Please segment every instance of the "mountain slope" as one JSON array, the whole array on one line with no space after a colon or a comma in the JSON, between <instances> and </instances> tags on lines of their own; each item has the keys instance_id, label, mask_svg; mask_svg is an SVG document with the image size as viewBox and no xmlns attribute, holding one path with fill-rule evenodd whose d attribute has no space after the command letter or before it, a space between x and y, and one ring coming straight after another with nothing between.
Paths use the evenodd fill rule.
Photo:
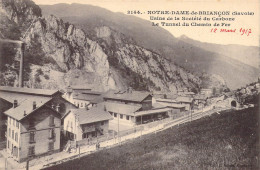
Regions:
<instances>
[{"instance_id":1,"label":"mountain slope","mask_svg":"<svg viewBox=\"0 0 260 170\"><path fill-rule=\"evenodd\" d=\"M64 88L70 84L90 85L100 90L106 90L110 88L114 88L124 89L130 86L137 90L160 90L176 92L181 89L197 90L201 82L199 78L179 67L169 62L158 54L142 47L137 44L134 39L123 34L108 27L96 27L89 33L80 29L76 28L73 24L67 23L53 15L42 17L40 11L37 15L33 12L34 8L38 10L38 6L29 0L25 0L15 1L10 0L6 1L1 1L1 11L4 11L0 18L3 24L8 28L17 24L20 34L12 38L20 39L22 34L24 37L23 41L26 43L25 57L26 61L25 64L30 66L30 70L26 70L29 77L27 82L27 86L41 88ZM0 71L3 78L9 68L6 68ZM9 38L5 32L1 31L3 38ZM20 27L26 20L29 24L26 26ZM33 9L28 13L22 13L29 9ZM16 19L12 16L18 16L22 19ZM2 84L7 82L1 81ZM7 25L6 19L9 21ZM14 66L14 63L9 64ZM1 58L5 55L4 53Z\"/></svg>"},{"instance_id":2,"label":"mountain slope","mask_svg":"<svg viewBox=\"0 0 260 170\"><path fill-rule=\"evenodd\" d=\"M185 42L193 45L200 48L204 49L204 50L220 54L224 56L226 56L239 61L253 67L258 68L259 66L259 57L259 48L255 46L248 46L238 45L232 44L228 45L214 44L202 42L191 39L188 37L184 35L179 38L179 39Z\"/></svg>"},{"instance_id":3,"label":"mountain slope","mask_svg":"<svg viewBox=\"0 0 260 170\"><path fill-rule=\"evenodd\" d=\"M175 38L167 31L159 27L152 27L150 22L133 16L128 16L121 13L114 13L102 8L89 5L75 4L67 5L69 4L58 4L56 5L44 5L40 6L42 9L43 15L53 14L60 17L66 21L73 23L90 35L94 34L95 27L107 26L118 32L122 33L129 37L131 37L136 41L137 45L145 47L147 49L151 49L162 56L166 58L171 62L182 66L186 69L199 75L204 72L221 76L226 82L231 89L235 89L256 80L258 72L257 68L248 65L256 66L255 62L256 54L258 50L258 47L249 47L232 45L226 46L218 46L214 44L208 44L207 46L201 45L191 41L187 42L182 39ZM253 59L248 61L247 58Z\"/></svg>"}]
</instances>

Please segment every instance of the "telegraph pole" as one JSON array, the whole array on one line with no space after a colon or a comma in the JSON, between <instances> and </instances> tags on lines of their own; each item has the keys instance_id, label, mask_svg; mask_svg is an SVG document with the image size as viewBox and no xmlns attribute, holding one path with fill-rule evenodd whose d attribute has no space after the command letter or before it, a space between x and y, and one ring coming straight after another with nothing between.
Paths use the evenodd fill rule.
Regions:
<instances>
[{"instance_id":1,"label":"telegraph pole","mask_svg":"<svg viewBox=\"0 0 260 170\"><path fill-rule=\"evenodd\" d=\"M118 112L118 144L119 142L119 118L120 114Z\"/></svg>"}]
</instances>

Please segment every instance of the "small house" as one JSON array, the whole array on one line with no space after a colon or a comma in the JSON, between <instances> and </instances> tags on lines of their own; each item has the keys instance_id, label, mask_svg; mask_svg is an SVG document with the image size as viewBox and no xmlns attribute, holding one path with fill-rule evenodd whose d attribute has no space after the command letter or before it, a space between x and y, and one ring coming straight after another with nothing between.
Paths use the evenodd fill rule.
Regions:
<instances>
[{"instance_id":1,"label":"small house","mask_svg":"<svg viewBox=\"0 0 260 170\"><path fill-rule=\"evenodd\" d=\"M83 108L77 109L73 109L61 119L65 120L64 121L64 129L66 136L69 140L79 141L85 138L91 138L100 136L105 134L108 133L109 121L112 118L110 114L102 108L98 107L93 107L89 109Z\"/></svg>"}]
</instances>

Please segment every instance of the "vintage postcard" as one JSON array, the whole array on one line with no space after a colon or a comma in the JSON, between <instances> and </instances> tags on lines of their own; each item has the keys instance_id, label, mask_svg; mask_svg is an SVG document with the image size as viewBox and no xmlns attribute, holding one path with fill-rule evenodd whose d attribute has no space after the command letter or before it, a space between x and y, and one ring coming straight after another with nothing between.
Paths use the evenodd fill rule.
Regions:
<instances>
[{"instance_id":1,"label":"vintage postcard","mask_svg":"<svg viewBox=\"0 0 260 170\"><path fill-rule=\"evenodd\" d=\"M256 0L97 0L0 0L0 169L43 169L54 170L117 169L121 170L136 169L259 169L259 96L260 78L259 74L260 2Z\"/></svg>"}]
</instances>

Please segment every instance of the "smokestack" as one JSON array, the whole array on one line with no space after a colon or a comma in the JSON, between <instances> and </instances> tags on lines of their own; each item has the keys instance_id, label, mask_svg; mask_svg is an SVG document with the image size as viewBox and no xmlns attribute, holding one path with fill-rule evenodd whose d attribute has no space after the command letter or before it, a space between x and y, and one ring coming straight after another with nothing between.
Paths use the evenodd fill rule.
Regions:
<instances>
[{"instance_id":1,"label":"smokestack","mask_svg":"<svg viewBox=\"0 0 260 170\"><path fill-rule=\"evenodd\" d=\"M36 101L34 101L33 104L33 110L37 109L36 108Z\"/></svg>"},{"instance_id":2,"label":"smokestack","mask_svg":"<svg viewBox=\"0 0 260 170\"><path fill-rule=\"evenodd\" d=\"M20 55L21 53L20 61L19 76L19 87L23 87L23 72L24 58L24 53L25 45L22 41L19 45L20 45Z\"/></svg>"},{"instance_id":3,"label":"smokestack","mask_svg":"<svg viewBox=\"0 0 260 170\"><path fill-rule=\"evenodd\" d=\"M16 108L18 106L18 102L19 101L15 100L14 99L13 108Z\"/></svg>"}]
</instances>

